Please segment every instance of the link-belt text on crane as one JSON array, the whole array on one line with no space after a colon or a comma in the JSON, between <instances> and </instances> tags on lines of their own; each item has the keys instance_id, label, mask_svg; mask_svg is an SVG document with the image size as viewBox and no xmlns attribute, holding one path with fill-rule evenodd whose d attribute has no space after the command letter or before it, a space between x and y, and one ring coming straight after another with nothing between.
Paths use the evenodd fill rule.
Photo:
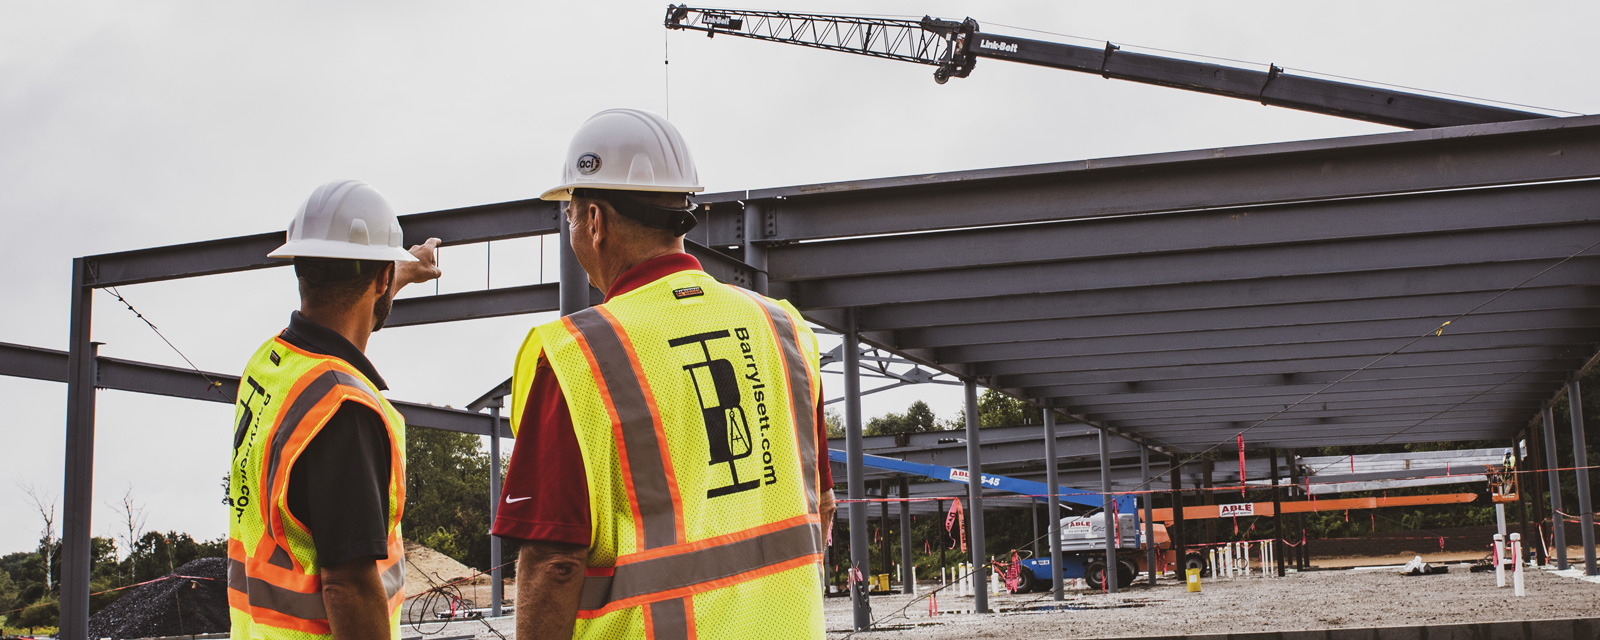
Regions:
<instances>
[{"instance_id":1,"label":"link-belt text on crane","mask_svg":"<svg viewBox=\"0 0 1600 640\"><path fill-rule=\"evenodd\" d=\"M1018 50L1018 45L1014 43L1007 43L999 42L987 39L981 39L979 43L979 48L1011 53L1016 53Z\"/></svg>"}]
</instances>

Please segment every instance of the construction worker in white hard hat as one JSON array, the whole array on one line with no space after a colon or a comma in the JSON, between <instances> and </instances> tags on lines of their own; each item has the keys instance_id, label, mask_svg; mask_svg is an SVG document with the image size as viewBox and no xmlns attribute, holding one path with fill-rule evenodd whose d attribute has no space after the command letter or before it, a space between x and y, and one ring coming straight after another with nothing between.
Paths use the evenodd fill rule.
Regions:
<instances>
[{"instance_id":1,"label":"construction worker in white hard hat","mask_svg":"<svg viewBox=\"0 0 1600 640\"><path fill-rule=\"evenodd\" d=\"M441 275L434 263L436 237L405 250L396 213L378 191L360 181L344 180L318 186L289 223L287 242L268 256L293 259L302 303L284 330L264 343L249 360L239 384L229 487L229 600L233 638L264 640L398 640L404 576L400 523L405 499L405 425L402 417L381 394L387 386L364 353L370 335L382 327L397 290Z\"/></svg>"},{"instance_id":2,"label":"construction worker in white hard hat","mask_svg":"<svg viewBox=\"0 0 1600 640\"><path fill-rule=\"evenodd\" d=\"M493 533L518 544L517 640L556 638L821 638L823 633L821 563L824 527L834 511L815 337L791 305L713 280L685 250L683 236L696 222L691 194L702 190L689 149L673 124L650 112L616 108L594 115L576 132L565 158L562 183L542 197L563 202L573 250L593 286L606 293L605 303L532 329L516 359L510 416L516 440Z\"/></svg>"}]
</instances>

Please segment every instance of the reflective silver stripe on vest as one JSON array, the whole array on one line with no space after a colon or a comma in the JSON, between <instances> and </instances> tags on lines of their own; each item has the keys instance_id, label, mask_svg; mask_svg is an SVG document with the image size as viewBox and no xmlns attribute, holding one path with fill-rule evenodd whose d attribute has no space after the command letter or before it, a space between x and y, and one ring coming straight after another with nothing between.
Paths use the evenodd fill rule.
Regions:
<instances>
[{"instance_id":1,"label":"reflective silver stripe on vest","mask_svg":"<svg viewBox=\"0 0 1600 640\"><path fill-rule=\"evenodd\" d=\"M304 593L274 585L262 579L249 577L245 563L229 557L228 588L247 594L250 605L270 610L299 619L315 620L326 619L326 612L321 593ZM395 563L381 575L381 579L387 599L393 599L404 588L404 560Z\"/></svg>"},{"instance_id":2,"label":"reflective silver stripe on vest","mask_svg":"<svg viewBox=\"0 0 1600 640\"><path fill-rule=\"evenodd\" d=\"M228 588L247 594L250 606L270 610L294 618L306 620L325 620L327 616L321 593L303 593L274 585L264 580L248 576L243 562L230 558Z\"/></svg>"},{"instance_id":3,"label":"reflective silver stripe on vest","mask_svg":"<svg viewBox=\"0 0 1600 640\"><path fill-rule=\"evenodd\" d=\"M801 463L808 509L808 513L818 513L817 430L815 408L808 363L798 342L797 332L790 316L781 306L769 299L758 295L751 295L762 307L772 322L782 349L788 373L788 385L790 392L790 404L794 418Z\"/></svg>"},{"instance_id":4,"label":"reflective silver stripe on vest","mask_svg":"<svg viewBox=\"0 0 1600 640\"><path fill-rule=\"evenodd\" d=\"M580 598L580 610L598 610L612 602L687 587L744 573L822 552L818 525L808 522L742 540L682 553L616 566L612 576L587 577Z\"/></svg>"},{"instance_id":5,"label":"reflective silver stripe on vest","mask_svg":"<svg viewBox=\"0 0 1600 640\"><path fill-rule=\"evenodd\" d=\"M637 516L643 530L643 539L638 542L639 548L645 550L676 544L676 516L654 418L630 358L616 330L597 309L591 308L567 316L588 345L619 421L632 486L640 512Z\"/></svg>"},{"instance_id":6,"label":"reflective silver stripe on vest","mask_svg":"<svg viewBox=\"0 0 1600 640\"><path fill-rule=\"evenodd\" d=\"M687 603L685 597L648 604L650 615L653 640L689 640Z\"/></svg>"}]
</instances>

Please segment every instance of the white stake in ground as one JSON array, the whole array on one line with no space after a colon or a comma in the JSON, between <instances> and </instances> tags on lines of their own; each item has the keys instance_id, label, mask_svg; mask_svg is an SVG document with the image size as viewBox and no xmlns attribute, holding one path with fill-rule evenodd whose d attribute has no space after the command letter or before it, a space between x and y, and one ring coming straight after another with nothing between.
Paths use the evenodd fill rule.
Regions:
<instances>
[{"instance_id":1,"label":"white stake in ground","mask_svg":"<svg viewBox=\"0 0 1600 640\"><path fill-rule=\"evenodd\" d=\"M1513 576L1514 596L1519 597L1524 596L1523 567L1523 556L1521 538L1520 533L1510 533L1511 545L1511 553L1514 564Z\"/></svg>"},{"instance_id":2,"label":"white stake in ground","mask_svg":"<svg viewBox=\"0 0 1600 640\"><path fill-rule=\"evenodd\" d=\"M1506 586L1504 567L1504 536L1498 533L1493 536L1493 558L1495 566L1496 584L1497 588Z\"/></svg>"}]
</instances>

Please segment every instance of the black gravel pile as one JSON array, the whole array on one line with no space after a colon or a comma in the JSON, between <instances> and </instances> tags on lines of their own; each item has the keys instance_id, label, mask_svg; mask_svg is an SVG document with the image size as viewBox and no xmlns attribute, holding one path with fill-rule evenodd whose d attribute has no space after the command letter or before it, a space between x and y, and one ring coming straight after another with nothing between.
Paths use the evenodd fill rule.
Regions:
<instances>
[{"instance_id":1,"label":"black gravel pile","mask_svg":"<svg viewBox=\"0 0 1600 640\"><path fill-rule=\"evenodd\" d=\"M185 564L165 579L138 587L103 609L89 619L89 636L95 638L130 639L229 632L230 626L229 610L226 591L227 561L223 558L201 558ZM201 579L192 579L175 576L188 576Z\"/></svg>"}]
</instances>

